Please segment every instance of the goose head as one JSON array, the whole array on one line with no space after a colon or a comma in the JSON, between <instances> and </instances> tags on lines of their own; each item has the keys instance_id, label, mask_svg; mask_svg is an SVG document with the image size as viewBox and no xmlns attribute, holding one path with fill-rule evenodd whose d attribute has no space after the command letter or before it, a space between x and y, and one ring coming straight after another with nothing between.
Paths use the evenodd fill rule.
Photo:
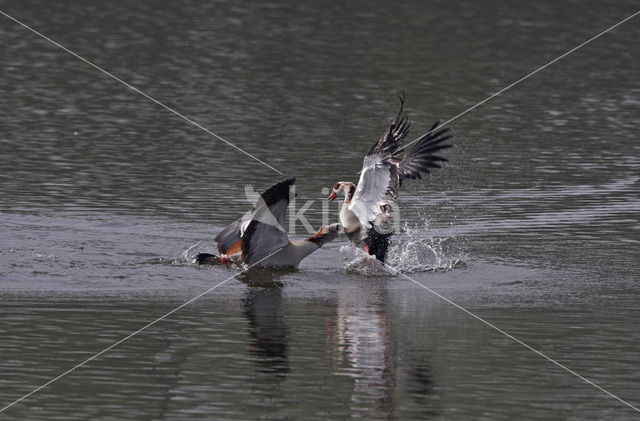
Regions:
<instances>
[{"instance_id":1,"label":"goose head","mask_svg":"<svg viewBox=\"0 0 640 421\"><path fill-rule=\"evenodd\" d=\"M344 229L340 223L336 223L328 225L323 226L308 240L311 241L320 247L325 244L329 242L334 240L339 235L344 233Z\"/></svg>"},{"instance_id":2,"label":"goose head","mask_svg":"<svg viewBox=\"0 0 640 421\"><path fill-rule=\"evenodd\" d=\"M355 193L356 187L354 183L341 181L336 183L333 187L332 192L328 199L332 201L336 199L336 197L345 197L345 201L350 201L354 193Z\"/></svg>"}]
</instances>

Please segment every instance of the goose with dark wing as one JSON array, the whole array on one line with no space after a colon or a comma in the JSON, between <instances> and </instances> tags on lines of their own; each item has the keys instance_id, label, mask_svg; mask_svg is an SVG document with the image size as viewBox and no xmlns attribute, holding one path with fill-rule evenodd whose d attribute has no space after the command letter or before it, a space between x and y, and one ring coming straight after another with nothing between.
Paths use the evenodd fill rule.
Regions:
<instances>
[{"instance_id":1,"label":"goose with dark wing","mask_svg":"<svg viewBox=\"0 0 640 421\"><path fill-rule=\"evenodd\" d=\"M342 231L341 225L337 223L321 227L314 235L306 239L297 241L290 241L285 227L285 218L290 199L290 188L296 181L292 178L276 184L262 193L254 209L232 223L217 235L215 239L220 256L201 252L196 258L197 264L224 264L231 263L251 265L266 267L297 268L301 261L310 254L337 237Z\"/></svg>"},{"instance_id":2,"label":"goose with dark wing","mask_svg":"<svg viewBox=\"0 0 640 421\"><path fill-rule=\"evenodd\" d=\"M362 171L357 185L347 181L336 182L328 199L332 201L337 197L344 197L344 202L340 212L340 220L345 233L351 242L382 262L386 260L390 238L393 233L393 226L397 219L398 206L397 202L399 189L405 179L421 179L423 173L430 173L430 169L441 168L440 163L448 160L435 154L453 145L444 143L452 137L448 128L439 127L439 122L435 123L427 133L420 137L406 154L402 145L409 131L410 123L404 111L405 95L400 96L400 108L381 138L369 151L364 159Z\"/></svg>"}]
</instances>

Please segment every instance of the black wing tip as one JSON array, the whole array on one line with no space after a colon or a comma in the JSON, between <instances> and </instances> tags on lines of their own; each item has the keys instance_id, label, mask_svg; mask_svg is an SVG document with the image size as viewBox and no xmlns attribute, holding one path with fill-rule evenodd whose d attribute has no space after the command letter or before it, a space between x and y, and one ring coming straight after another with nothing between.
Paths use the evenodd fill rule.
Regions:
<instances>
[{"instance_id":1,"label":"black wing tip","mask_svg":"<svg viewBox=\"0 0 640 421\"><path fill-rule=\"evenodd\" d=\"M297 177L292 177L275 184L272 188L275 187L280 186L285 186L290 187L290 186L295 184L296 178Z\"/></svg>"},{"instance_id":2,"label":"black wing tip","mask_svg":"<svg viewBox=\"0 0 640 421\"><path fill-rule=\"evenodd\" d=\"M420 173L430 174L430 169L441 168L438 162L448 162L447 158L436 155L435 154L443 150L453 147L455 145L448 143L444 143L453 137L449 128L440 126L440 121L438 120L433 123L430 130L419 138L414 146L409 150L400 163L400 179L421 179Z\"/></svg>"},{"instance_id":3,"label":"black wing tip","mask_svg":"<svg viewBox=\"0 0 640 421\"><path fill-rule=\"evenodd\" d=\"M405 102L408 95L407 91L404 88L398 96L399 101L400 99L401 109L402 111Z\"/></svg>"},{"instance_id":4,"label":"black wing tip","mask_svg":"<svg viewBox=\"0 0 640 421\"><path fill-rule=\"evenodd\" d=\"M250 221L243 234L241 240L242 240L241 244L241 248L243 259L250 254L251 244L251 239L256 229L259 222L255 220Z\"/></svg>"},{"instance_id":5,"label":"black wing tip","mask_svg":"<svg viewBox=\"0 0 640 421\"><path fill-rule=\"evenodd\" d=\"M435 153L449 148L453 146L452 144L431 144L421 147L417 147L410 152L413 155L421 159L435 156Z\"/></svg>"},{"instance_id":6,"label":"black wing tip","mask_svg":"<svg viewBox=\"0 0 640 421\"><path fill-rule=\"evenodd\" d=\"M441 127L436 131L438 122L435 123L430 130L417 139L417 143L412 147L411 152L421 154L437 145L447 148L450 147L450 144L444 145L440 145L454 137L449 127Z\"/></svg>"},{"instance_id":7,"label":"black wing tip","mask_svg":"<svg viewBox=\"0 0 640 421\"><path fill-rule=\"evenodd\" d=\"M408 131L408 127L410 124L407 115L404 110L407 94L404 89L399 96L398 94L398 98L400 102L400 106L396 114L391 120L389 126L387 130L387 135L393 135L393 131L399 130L400 132L404 130Z\"/></svg>"},{"instance_id":8,"label":"black wing tip","mask_svg":"<svg viewBox=\"0 0 640 421\"><path fill-rule=\"evenodd\" d=\"M289 200L290 187L295 184L295 177L279 182L272 186L264 192L261 196L267 206L272 206L280 200L284 199Z\"/></svg>"},{"instance_id":9,"label":"black wing tip","mask_svg":"<svg viewBox=\"0 0 640 421\"><path fill-rule=\"evenodd\" d=\"M259 222L259 221L255 220L251 220L247 226L242 236L242 244L243 250L245 245L249 245L249 242L250 238L255 231L256 228Z\"/></svg>"},{"instance_id":10,"label":"black wing tip","mask_svg":"<svg viewBox=\"0 0 640 421\"><path fill-rule=\"evenodd\" d=\"M378 142L371 147L366 156L369 156L377 154L382 156L386 155L395 154L409 132L411 126L411 122L408 117L404 109L407 93L404 89L398 97L400 102L400 106L394 117L393 117L384 133Z\"/></svg>"},{"instance_id":11,"label":"black wing tip","mask_svg":"<svg viewBox=\"0 0 640 421\"><path fill-rule=\"evenodd\" d=\"M215 264L216 259L218 259L218 256L208 253L199 253L196 257L195 262L200 265L209 264Z\"/></svg>"}]
</instances>

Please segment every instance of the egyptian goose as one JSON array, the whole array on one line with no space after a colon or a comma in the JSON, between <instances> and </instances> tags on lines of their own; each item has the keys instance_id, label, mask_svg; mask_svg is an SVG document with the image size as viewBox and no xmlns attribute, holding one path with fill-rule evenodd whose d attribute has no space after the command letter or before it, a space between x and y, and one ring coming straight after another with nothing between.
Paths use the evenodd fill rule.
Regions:
<instances>
[{"instance_id":1,"label":"egyptian goose","mask_svg":"<svg viewBox=\"0 0 640 421\"><path fill-rule=\"evenodd\" d=\"M442 143L451 138L448 128L436 130L440 122L435 123L427 133L418 139L416 143L404 156L399 157L404 150L401 146L409 130L410 124L403 110L405 99L404 92L400 98L400 109L380 139L369 151L365 157L360 177L357 186L350 182L339 182L334 185L328 200L332 201L339 196L345 197L340 213L340 221L349 240L357 246L364 248L368 255L372 255L382 262L386 260L390 237L393 233L394 216L397 212L398 191L405 179L422 179L421 173L429 173L431 168L440 168L439 162L448 160L434 154L453 145Z\"/></svg>"},{"instance_id":2,"label":"egyptian goose","mask_svg":"<svg viewBox=\"0 0 640 421\"><path fill-rule=\"evenodd\" d=\"M292 178L276 184L261 194L254 209L235 221L218 234L215 238L220 256L201 252L196 258L197 264L226 264L231 263L251 265L266 267L280 267L297 268L301 261L310 254L337 237L342 231L341 225L337 223L321 227L314 235L306 239L290 242L285 227L285 217L290 198L290 188L296 180ZM269 255L280 249L280 251L265 259Z\"/></svg>"}]
</instances>

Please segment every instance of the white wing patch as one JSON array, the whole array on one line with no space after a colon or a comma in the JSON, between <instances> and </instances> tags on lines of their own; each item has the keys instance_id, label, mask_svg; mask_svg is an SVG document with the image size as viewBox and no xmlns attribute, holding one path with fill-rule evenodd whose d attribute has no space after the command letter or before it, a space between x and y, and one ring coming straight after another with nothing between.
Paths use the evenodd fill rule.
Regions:
<instances>
[{"instance_id":1,"label":"white wing patch","mask_svg":"<svg viewBox=\"0 0 640 421\"><path fill-rule=\"evenodd\" d=\"M240 226L240 236L244 235L244 233L252 220L256 220L260 222L274 227L281 231L286 235L288 231L284 228L286 211L288 204L285 200L280 200L270 208L266 206L264 200L260 197L257 202L255 210L246 212L243 216Z\"/></svg>"},{"instance_id":2,"label":"white wing patch","mask_svg":"<svg viewBox=\"0 0 640 421\"><path fill-rule=\"evenodd\" d=\"M242 237L248 226L251 221L251 219L253 215L253 211L248 211L243 215L242 220L239 227L240 233L240 237Z\"/></svg>"},{"instance_id":3,"label":"white wing patch","mask_svg":"<svg viewBox=\"0 0 640 421\"><path fill-rule=\"evenodd\" d=\"M380 156L372 155L364 158L363 169L356 190L348 207L356 216L361 224L367 228L371 228L371 223L382 211L381 206L386 203L386 195L389 185L391 176L389 164L380 162Z\"/></svg>"}]
</instances>

